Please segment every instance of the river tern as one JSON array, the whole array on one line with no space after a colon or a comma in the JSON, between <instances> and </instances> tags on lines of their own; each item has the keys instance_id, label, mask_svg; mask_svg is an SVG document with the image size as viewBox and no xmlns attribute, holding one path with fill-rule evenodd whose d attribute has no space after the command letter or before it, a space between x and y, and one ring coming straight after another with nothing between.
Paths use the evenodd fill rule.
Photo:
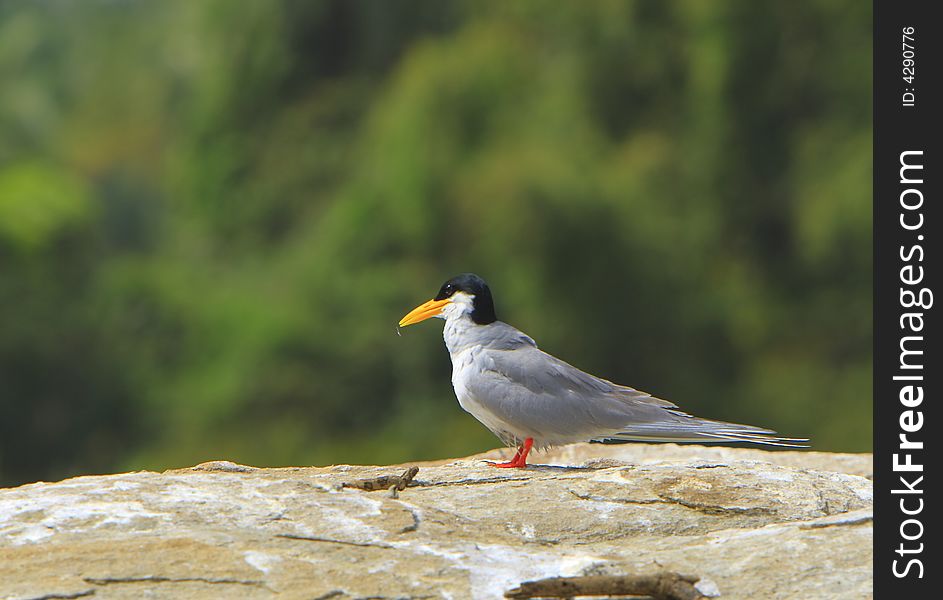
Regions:
<instances>
[{"instance_id":1,"label":"river tern","mask_svg":"<svg viewBox=\"0 0 943 600\"><path fill-rule=\"evenodd\" d=\"M802 447L805 439L779 437L773 430L695 417L680 410L677 405L644 392L591 375L539 349L531 337L496 318L491 291L483 279L474 274L466 273L452 278L444 283L435 297L417 307L402 318L398 326L403 327L434 317L445 319L444 340L453 364L452 382L459 404L506 444L518 450L510 462L490 463L497 467L526 468L528 454L533 446L539 449L580 441L747 442L777 446Z\"/></svg>"}]
</instances>

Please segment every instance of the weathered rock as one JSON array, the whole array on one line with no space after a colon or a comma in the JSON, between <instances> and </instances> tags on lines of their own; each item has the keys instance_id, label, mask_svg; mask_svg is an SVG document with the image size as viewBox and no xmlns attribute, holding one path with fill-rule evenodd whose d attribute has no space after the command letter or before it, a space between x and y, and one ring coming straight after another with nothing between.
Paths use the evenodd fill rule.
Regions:
<instances>
[{"instance_id":1,"label":"weathered rock","mask_svg":"<svg viewBox=\"0 0 943 600\"><path fill-rule=\"evenodd\" d=\"M403 467L349 467L257 469L220 461L163 473L143 472L87 477L0 490L0 598L309 598L498 598L522 581L561 575L646 574L666 570L696 575L716 585L723 598L865 598L871 595L871 507L870 456L633 444L625 446L575 445L533 457L540 465L522 471L490 468L479 458L424 464L409 486L397 494L346 487L342 484L383 476L402 475Z\"/></svg>"}]
</instances>

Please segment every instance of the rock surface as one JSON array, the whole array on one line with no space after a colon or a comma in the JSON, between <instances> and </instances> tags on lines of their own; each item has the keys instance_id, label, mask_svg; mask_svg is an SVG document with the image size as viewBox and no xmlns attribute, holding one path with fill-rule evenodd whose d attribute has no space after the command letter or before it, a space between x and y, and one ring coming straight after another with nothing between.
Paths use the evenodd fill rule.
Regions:
<instances>
[{"instance_id":1,"label":"rock surface","mask_svg":"<svg viewBox=\"0 0 943 600\"><path fill-rule=\"evenodd\" d=\"M524 470L493 469L481 460L509 454L503 450L460 460L423 463L411 485L397 494L343 487L344 483L402 473L403 467L347 466L259 469L221 461L163 473L144 472L86 477L0 490L0 599L107 598L497 598L523 581L554 576L606 574L649 574L665 570L701 576L705 592L713 588L724 598L866 598L871 596L872 497L871 456L664 445L607 446L579 444L531 456L538 465Z\"/></svg>"}]
</instances>

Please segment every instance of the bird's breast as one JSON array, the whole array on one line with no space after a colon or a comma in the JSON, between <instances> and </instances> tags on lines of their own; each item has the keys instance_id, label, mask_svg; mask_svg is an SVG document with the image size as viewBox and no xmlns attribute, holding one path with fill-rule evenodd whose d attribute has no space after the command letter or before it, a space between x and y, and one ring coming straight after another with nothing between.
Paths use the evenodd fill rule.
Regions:
<instances>
[{"instance_id":1,"label":"bird's breast","mask_svg":"<svg viewBox=\"0 0 943 600\"><path fill-rule=\"evenodd\" d=\"M460 406L484 425L505 443L513 445L521 442L527 437L532 437L532 433L509 421L506 415L498 407L502 399L500 394L493 394L493 387L485 384L488 359L486 349L477 346L452 354L453 370L452 381L454 390Z\"/></svg>"},{"instance_id":2,"label":"bird's breast","mask_svg":"<svg viewBox=\"0 0 943 600\"><path fill-rule=\"evenodd\" d=\"M485 366L481 364L484 359L482 347L471 347L452 355L453 370L452 377L453 388L459 403L462 408L490 427L497 426L494 422L496 418L489 406L492 404L491 399L480 397L479 392L484 387L475 383L480 384L480 378L484 377Z\"/></svg>"},{"instance_id":3,"label":"bird's breast","mask_svg":"<svg viewBox=\"0 0 943 600\"><path fill-rule=\"evenodd\" d=\"M471 412L466 403L471 401L470 383L473 378L480 375L481 369L476 360L479 353L476 348L468 348L451 355L453 369L452 374L452 383L457 397L462 407Z\"/></svg>"}]
</instances>

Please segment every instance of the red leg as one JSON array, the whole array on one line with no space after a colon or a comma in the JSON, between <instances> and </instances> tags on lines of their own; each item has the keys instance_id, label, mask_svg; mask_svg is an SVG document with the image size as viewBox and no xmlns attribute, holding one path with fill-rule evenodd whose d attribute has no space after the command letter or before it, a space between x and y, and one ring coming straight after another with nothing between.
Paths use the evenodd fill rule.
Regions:
<instances>
[{"instance_id":1,"label":"red leg","mask_svg":"<svg viewBox=\"0 0 943 600\"><path fill-rule=\"evenodd\" d=\"M523 443L518 449L511 461L504 463L489 463L491 466L501 468L526 468L526 462L528 454L533 445L533 438L526 438Z\"/></svg>"}]
</instances>

